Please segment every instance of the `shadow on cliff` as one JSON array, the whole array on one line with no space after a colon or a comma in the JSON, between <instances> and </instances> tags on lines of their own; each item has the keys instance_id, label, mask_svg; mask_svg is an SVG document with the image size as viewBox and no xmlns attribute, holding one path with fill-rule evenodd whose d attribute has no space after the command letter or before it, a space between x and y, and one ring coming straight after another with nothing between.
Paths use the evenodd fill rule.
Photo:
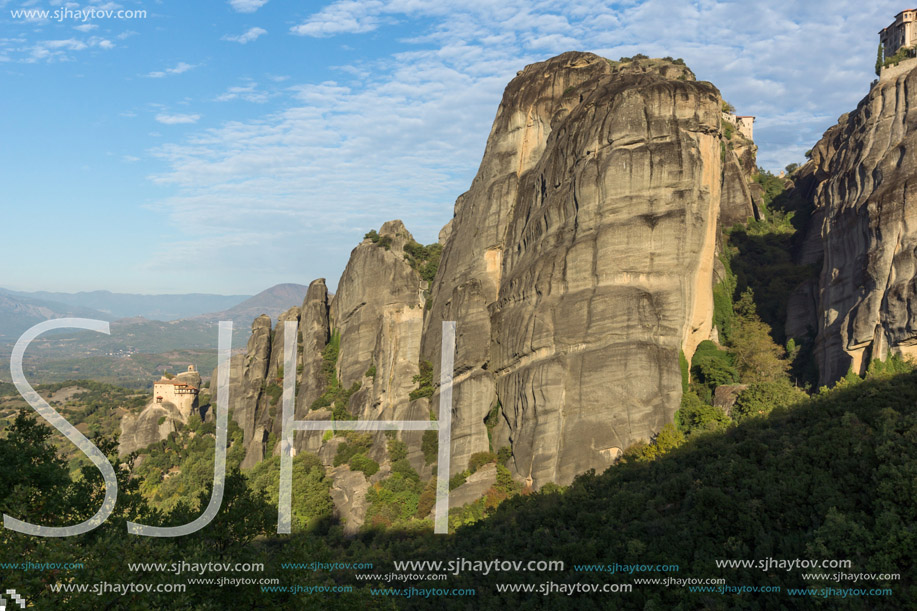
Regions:
<instances>
[{"instance_id":1,"label":"shadow on cliff","mask_svg":"<svg viewBox=\"0 0 917 611\"><path fill-rule=\"evenodd\" d=\"M757 563L766 559L849 559L851 572L900 573L901 580L869 582L855 587L892 587L893 595L882 599L883 609L911 608L917 594L917 553L912 543L917 504L913 480L917 462L917 372L858 381L850 380L790 408L781 408L718 432L698 435L653 462L622 462L599 475L589 471L562 492L536 493L507 500L492 515L447 537L424 532L375 531L350 539L311 541L328 558L374 563L377 573L392 571L394 560L563 560L564 571L498 572L486 575L469 569L449 577L448 588L471 587L477 589L474 608L541 608L550 601L551 608L661 609L666 608L822 608L814 597L790 598L786 588L839 587L835 582L804 578L802 570L762 570ZM743 594L695 593L684 587L641 586L628 593L570 597L496 593L497 583L632 583L635 577L723 578L729 586L780 587L779 594ZM678 569L632 573L580 568L576 566L613 564L678 565ZM718 568L717 559L754 560L757 565L746 568ZM846 598L842 608L875 608L876 599ZM443 597L436 602L446 608L466 608L468 599ZM430 600L406 600L398 605L418 609ZM278 551L300 543L277 541Z\"/></svg>"},{"instance_id":2,"label":"shadow on cliff","mask_svg":"<svg viewBox=\"0 0 917 611\"><path fill-rule=\"evenodd\" d=\"M732 248L731 267L737 278L737 296L749 288L753 291L757 311L762 320L771 327L775 341L781 344L787 342L784 331L790 295L798 285L817 274L817 268L809 265L796 265L792 258L793 233L768 226L768 222L754 221L747 228L738 226L729 231L729 243Z\"/></svg>"}]
</instances>

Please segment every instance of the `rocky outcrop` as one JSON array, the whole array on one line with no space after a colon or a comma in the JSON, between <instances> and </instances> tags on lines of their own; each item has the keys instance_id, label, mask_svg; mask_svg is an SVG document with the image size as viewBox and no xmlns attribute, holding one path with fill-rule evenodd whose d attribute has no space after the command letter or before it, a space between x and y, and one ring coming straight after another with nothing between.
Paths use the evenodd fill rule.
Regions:
<instances>
[{"instance_id":1,"label":"rocky outcrop","mask_svg":"<svg viewBox=\"0 0 917 611\"><path fill-rule=\"evenodd\" d=\"M753 197L748 178L749 174L734 151L729 150L724 153L725 162L722 177L721 198L719 224L721 228L728 229L737 224L745 224L749 219L757 216L755 210Z\"/></svg>"},{"instance_id":2,"label":"rocky outcrop","mask_svg":"<svg viewBox=\"0 0 917 611\"><path fill-rule=\"evenodd\" d=\"M250 335L245 353L232 356L230 363L229 392L229 413L243 431L247 461L250 452L255 453L254 444L262 444L267 441L263 426L258 426L259 419L257 412L259 401L264 390L270 361L271 339L271 319L266 315L261 315L253 321ZM217 406L218 396L218 388L215 382L212 386L213 393L211 404ZM211 380L217 380L217 370L214 370ZM259 439L254 439L257 430Z\"/></svg>"},{"instance_id":3,"label":"rocky outcrop","mask_svg":"<svg viewBox=\"0 0 917 611\"><path fill-rule=\"evenodd\" d=\"M151 401L140 414L126 414L121 421L119 443L119 455L123 456L142 449L152 444L163 440L176 430L176 422L181 422L181 415L177 407L170 403L157 404Z\"/></svg>"},{"instance_id":4,"label":"rocky outcrop","mask_svg":"<svg viewBox=\"0 0 917 611\"><path fill-rule=\"evenodd\" d=\"M407 394L413 386L411 379L418 372L419 342L423 321L425 282L405 259L404 246L414 240L401 221L389 221L378 231L378 240L365 239L353 251L341 278L330 308L331 325L340 337L341 353L337 365L339 378L345 389L357 384L364 386L374 381L364 379L371 367L376 366L376 381L371 394L363 402L367 408L377 404L387 394L392 396L387 405Z\"/></svg>"},{"instance_id":5,"label":"rocky outcrop","mask_svg":"<svg viewBox=\"0 0 917 611\"><path fill-rule=\"evenodd\" d=\"M344 535L355 535L363 524L368 504L365 498L369 488L369 483L361 471L351 471L346 465L330 469L329 475L332 479L333 483L330 493L334 508L334 515L343 525Z\"/></svg>"},{"instance_id":6,"label":"rocky outcrop","mask_svg":"<svg viewBox=\"0 0 917 611\"><path fill-rule=\"evenodd\" d=\"M822 261L820 276L812 287L801 287L791 304L788 319L799 328L807 321L815 321L817 333L815 352L821 385L832 383L851 370L862 374L872 359L886 357L889 353L917 356L917 202L914 187L917 170L917 97L917 64L908 69L885 73L853 112L842 116L812 150L810 161L799 171L798 183L805 183L815 210L798 256L800 262Z\"/></svg>"},{"instance_id":7,"label":"rocky outcrop","mask_svg":"<svg viewBox=\"0 0 917 611\"><path fill-rule=\"evenodd\" d=\"M180 426L187 424L191 418L201 418L198 406L197 392L201 389L201 377L193 365L188 370L175 376L164 375L161 380L154 383L153 396L150 401L139 414L128 413L121 419L119 442L119 455L123 456L165 439ZM176 392L176 388L193 389L193 392Z\"/></svg>"},{"instance_id":8,"label":"rocky outcrop","mask_svg":"<svg viewBox=\"0 0 917 611\"><path fill-rule=\"evenodd\" d=\"M714 392L713 405L721 409L728 416L731 414L731 410L741 393L750 387L746 384L733 384L729 385L723 385L717 386Z\"/></svg>"},{"instance_id":9,"label":"rocky outcrop","mask_svg":"<svg viewBox=\"0 0 917 611\"><path fill-rule=\"evenodd\" d=\"M462 507L467 504L475 501L485 495L490 488L496 483L496 464L489 464L482 467L477 471L468 477L464 483L454 490L450 492L449 499L449 504L450 508Z\"/></svg>"},{"instance_id":10,"label":"rocky outcrop","mask_svg":"<svg viewBox=\"0 0 917 611\"><path fill-rule=\"evenodd\" d=\"M323 278L314 281L310 284L301 308L299 328L299 335L301 344L299 361L301 369L298 373L298 381L295 413L297 418L304 418L309 411L309 407L324 391L326 380L322 367L322 351L330 338L328 291Z\"/></svg>"},{"instance_id":11,"label":"rocky outcrop","mask_svg":"<svg viewBox=\"0 0 917 611\"><path fill-rule=\"evenodd\" d=\"M689 355L711 331L713 269L723 181L739 181L739 176L723 177L719 93L711 84L694 82L691 72L667 61L636 69L584 53L569 53L526 68L507 88L495 120L480 169L470 190L458 199L433 292L432 309L425 328L423 355L438 363L440 320L457 321L452 471L464 470L471 454L489 449L486 417L496 405L502 414L491 437L510 439L516 476L537 487L549 481L568 483L578 472L607 466L628 444L650 437L672 418L680 399L679 350ZM741 187L729 205L746 213L752 207Z\"/></svg>"},{"instance_id":12,"label":"rocky outcrop","mask_svg":"<svg viewBox=\"0 0 917 611\"><path fill-rule=\"evenodd\" d=\"M335 366L336 375L341 387L359 389L351 397L348 405L351 414L362 419L427 419L426 400L412 402L409 397L419 366L426 283L407 260L404 247L415 242L401 221L391 221L382 226L373 240L368 238L355 248L338 285L338 292L330 299L324 280L316 280L310 286L301 308L292 308L281 315L272 331L270 318L262 316L255 320L245 354L233 356L231 364L230 409L232 416L243 430L246 453L242 468L248 468L277 451L282 434L282 388L283 382L284 322L297 322L299 339L296 376L298 381L295 417L301 420L330 420L330 410L310 410L316 399L326 390L327 380L322 353L334 333L342 348ZM322 448L322 434L300 432L295 435L294 449L317 452ZM420 451L412 449L415 460Z\"/></svg>"},{"instance_id":13,"label":"rocky outcrop","mask_svg":"<svg viewBox=\"0 0 917 611\"><path fill-rule=\"evenodd\" d=\"M330 301L323 280L312 284L301 309L284 316L298 317L301 343L297 418L328 420L331 411L309 409L326 388L328 372L320 354L329 341L340 344L333 386L352 391L347 410L359 419L425 419L437 410L439 397L410 399L423 361L432 363L434 386L439 377L442 321L457 321L452 438L452 472L464 471L472 454L511 445L511 467L519 480L537 487L551 481L568 484L577 473L611 464L633 442L651 437L671 420L681 398L679 351L690 357L699 342L711 337L712 298L718 227L754 215L747 165L754 143L727 147L720 122L722 99L713 84L698 82L683 64L658 59L616 63L588 53L568 53L524 69L505 90L480 167L470 189L456 200L454 215L439 234L443 258L429 287L413 257L418 246L400 221L388 222L357 245ZM246 356L233 358L233 415L245 431L246 465L274 450L264 445L271 432L279 438L278 409L271 410L270 385L276 383L282 345L268 320L257 320ZM302 435L295 447L316 452L327 466L333 459L338 437L322 443L320 434ZM423 469L419 432L402 434L416 468ZM338 501L355 502L358 485L340 484Z\"/></svg>"}]
</instances>

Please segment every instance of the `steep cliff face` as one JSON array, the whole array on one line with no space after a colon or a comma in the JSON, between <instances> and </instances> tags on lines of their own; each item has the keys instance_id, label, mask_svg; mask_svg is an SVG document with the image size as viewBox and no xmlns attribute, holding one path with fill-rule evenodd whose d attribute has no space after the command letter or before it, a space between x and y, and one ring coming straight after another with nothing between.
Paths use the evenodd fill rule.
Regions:
<instances>
[{"instance_id":1,"label":"steep cliff face","mask_svg":"<svg viewBox=\"0 0 917 611\"><path fill-rule=\"evenodd\" d=\"M323 370L322 351L330 339L329 296L324 279L318 279L311 283L301 308L299 327L299 337L300 341L298 362L296 403L294 413L296 419L307 419L316 413L309 410L314 401L324 392L327 380ZM298 451L317 451L321 444L321 436L300 432L294 436L294 448ZM324 409L319 419L327 418L328 414Z\"/></svg>"},{"instance_id":2,"label":"steep cliff face","mask_svg":"<svg viewBox=\"0 0 917 611\"><path fill-rule=\"evenodd\" d=\"M272 331L270 317L262 316L255 320L245 353L231 357L230 413L243 430L246 453L242 468L249 468L277 451L282 434L282 386L285 375L297 376L296 419L331 419L330 409L310 409L326 389L328 383L322 354L334 331L342 348L334 365L336 378L342 388L355 390L348 402L349 413L361 419L427 419L427 400L411 401L409 395L415 385L413 378L418 374L426 283L405 257L405 246L415 242L400 220L383 224L373 240L367 238L355 248L339 282L337 295L330 299L324 279L312 282L301 307L292 308L281 315ZM285 322L298 324L297 372L283 371ZM323 443L321 434L300 432L295 435L294 449L319 452ZM322 457L330 464L334 452Z\"/></svg>"},{"instance_id":3,"label":"steep cliff face","mask_svg":"<svg viewBox=\"0 0 917 611\"><path fill-rule=\"evenodd\" d=\"M812 158L800 174L808 183L815 209L809 233L799 256L808 262L823 261L816 287L801 287L788 318L801 327L801 321L814 320L818 328L815 350L821 384L836 381L850 369L862 373L872 358L884 358L890 353L917 356L917 195L915 189L917 138L917 61L908 69L884 75L853 112L843 116L812 150ZM807 290L815 293L809 300L804 296Z\"/></svg>"},{"instance_id":4,"label":"steep cliff face","mask_svg":"<svg viewBox=\"0 0 917 611\"><path fill-rule=\"evenodd\" d=\"M120 424L119 454L123 456L165 439L181 425L187 424L190 418L199 418L197 392L176 397L173 393L167 393L165 398L156 396L158 386L154 386L153 395L149 402L139 414L125 414ZM188 371L180 373L172 379L197 390L201 389L201 376L192 366ZM170 381L164 376L157 384Z\"/></svg>"},{"instance_id":5,"label":"steep cliff face","mask_svg":"<svg viewBox=\"0 0 917 611\"><path fill-rule=\"evenodd\" d=\"M340 341L334 368L335 385L351 391L347 410L360 420L426 419L439 397L410 399L422 361L432 362L434 386L438 379L442 320L457 321L452 437L452 472L464 471L473 453L511 445L516 477L537 487L551 481L567 484L578 472L608 466L630 443L652 437L673 416L681 397L680 350L690 357L699 342L711 336L712 295L719 223L742 222L754 213L747 166L754 153L753 142L727 147L720 124L722 100L713 84L698 82L684 65L659 59L615 63L588 53L568 53L526 68L508 85L490 134L482 163L470 189L456 200L454 216L441 231L442 260L429 287L412 254L418 246L399 220L387 223L355 248L331 300L323 281L313 283L301 309L284 315L299 321L301 345L297 417L328 419L331 411L309 409L326 389L328 365L321 357L327 343ZM246 356L233 358L233 414L245 432L248 465L274 450L264 444L272 431L279 438L279 407L271 407L270 384L278 384L282 342L267 320L256 320ZM314 434L297 438L297 448L315 451L330 466L334 443ZM404 433L415 467L421 470L420 433Z\"/></svg>"},{"instance_id":6,"label":"steep cliff face","mask_svg":"<svg viewBox=\"0 0 917 611\"><path fill-rule=\"evenodd\" d=\"M720 94L711 84L694 82L691 72L673 63L619 65L590 54L570 53L528 67L507 87L473 188L458 199L433 294L433 305L424 336L424 356L437 362L440 320L457 320L456 370L453 430L453 471L464 469L471 454L507 439L511 443L517 476L537 487L549 481L566 483L583 470L606 467L632 442L653 436L672 416L680 401L679 349L690 355L698 343L711 335L712 277L723 182L741 179L734 155L735 176L724 178L720 128ZM731 196L736 218L751 210L750 194L740 188ZM485 418L500 401L502 417L489 439Z\"/></svg>"},{"instance_id":7,"label":"steep cliff face","mask_svg":"<svg viewBox=\"0 0 917 611\"><path fill-rule=\"evenodd\" d=\"M418 372L420 344L424 313L424 291L426 283L406 259L404 248L415 240L400 221L391 221L384 224L378 232L376 240L366 239L354 249L338 285L338 289L331 303L330 318L332 326L340 338L341 351L337 364L338 378L344 388L361 387L350 400L350 412L362 419L401 419L409 402L408 396L414 385L413 378Z\"/></svg>"}]
</instances>

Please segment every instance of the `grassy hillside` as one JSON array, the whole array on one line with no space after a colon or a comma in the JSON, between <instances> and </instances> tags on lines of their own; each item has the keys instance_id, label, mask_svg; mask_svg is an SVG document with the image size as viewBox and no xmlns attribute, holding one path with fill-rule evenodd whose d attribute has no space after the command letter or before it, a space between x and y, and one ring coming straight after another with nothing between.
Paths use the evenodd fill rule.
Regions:
<instances>
[{"instance_id":1,"label":"grassy hillside","mask_svg":"<svg viewBox=\"0 0 917 611\"><path fill-rule=\"evenodd\" d=\"M326 522L282 538L274 534L276 474L265 476L265 469L276 470L276 460L240 479L230 474L223 509L213 526L190 538L159 541L122 536L123 523L116 517L96 534L71 540L33 540L0 531L0 546L35 561L64 557L87 559L78 581L113 579L121 568L104 559L115 550L124 561L204 561L218 558L265 562L263 577L277 577L282 584L353 586L347 596L310 598L286 593L261 593L259 588L195 588L148 608L213 608L239 602L297 608L430 608L430 599L380 598L371 589L394 586L474 588L475 598L439 597L437 608L514 609L911 609L917 598L917 372L897 373L875 368L865 381L850 379L799 404L749 418L722 431L696 433L678 447L660 447L655 457L638 450L602 474L584 474L567 488L525 492L486 510L484 518L445 537L432 535L428 529L371 529L354 539L343 538L340 528ZM394 570L393 560L562 560L565 570L450 574L447 581L384 584L380 577ZM820 572L794 568L719 568L716 560L845 560L852 564L835 572L900 574L900 579L865 579L855 583L808 576ZM164 514L153 509L138 492L138 480L124 481L118 515L133 512L157 523L178 523L196 515L200 500ZM18 512L56 506L51 486L29 495L30 470L46 462L31 462L32 466L3 471L16 494L4 501ZM577 594L497 593L498 584L532 584L537 588L547 584L633 584L631 593ZM379 580L356 580L353 571L289 573L280 563L313 561L372 562ZM770 593L692 592L689 587L640 584L638 579L667 577L686 579L722 578L731 588L780 588ZM890 596L795 595L790 588L891 588ZM678 570L607 573L576 566L609 564L678 565ZM314 487L308 507L320 502L327 485L320 471L296 478ZM87 608L116 598L73 597L72 608ZM9 438L0 442L0 453L8 461L18 454ZM99 486L91 471L69 486ZM41 574L13 575L31 589ZM23 509L16 498L33 499L33 509ZM58 492L58 499L78 499L82 496ZM136 578L156 582L163 576L152 574ZM165 473L172 463L155 466Z\"/></svg>"},{"instance_id":2,"label":"grassy hillside","mask_svg":"<svg viewBox=\"0 0 917 611\"><path fill-rule=\"evenodd\" d=\"M777 409L766 417L752 418L726 431L699 435L655 460L632 459L601 474L582 475L566 491L520 497L503 504L492 517L456 532L446 557L558 558L572 564L612 563L679 564L678 577L723 577L730 586L780 586L782 593L727 596L691 593L682 588L636 587L632 593L603 597L600 602L613 608L650 609L693 608L731 609L814 608L913 608L917 594L917 373L893 375L878 373L862 383L845 383L793 407ZM901 573L901 581L873 580L867 586L803 577L804 570L717 569L716 559L839 559L853 561L846 573ZM823 587L892 587L894 595L881 598L821 599L788 597L787 588ZM629 581L633 578L582 573L560 576L514 574L514 581ZM510 602L513 608L540 608L537 596L487 596L491 609ZM583 608L572 599L567 606L552 603L552 608Z\"/></svg>"}]
</instances>

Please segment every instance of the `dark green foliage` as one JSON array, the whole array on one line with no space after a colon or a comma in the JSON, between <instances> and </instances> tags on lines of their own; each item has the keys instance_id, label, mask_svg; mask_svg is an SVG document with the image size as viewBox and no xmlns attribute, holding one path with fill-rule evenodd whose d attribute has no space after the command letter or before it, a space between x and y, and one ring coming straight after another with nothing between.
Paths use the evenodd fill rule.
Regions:
<instances>
[{"instance_id":1,"label":"dark green foliage","mask_svg":"<svg viewBox=\"0 0 917 611\"><path fill-rule=\"evenodd\" d=\"M411 267L417 271L425 281L432 282L434 278L440 262L442 251L442 245L438 243L423 246L416 242L408 242L404 247L404 255Z\"/></svg>"},{"instance_id":2,"label":"dark green foliage","mask_svg":"<svg viewBox=\"0 0 917 611\"><path fill-rule=\"evenodd\" d=\"M437 481L435 477L429 480L425 486L418 500L418 508L415 517L422 520L428 516L435 506Z\"/></svg>"},{"instance_id":3,"label":"dark green foliage","mask_svg":"<svg viewBox=\"0 0 917 611\"><path fill-rule=\"evenodd\" d=\"M338 466L349 462L352 457L360 453L365 454L373 446L373 439L371 433L360 433L352 431L348 431L343 434L347 440L338 446L333 462L333 466Z\"/></svg>"},{"instance_id":4,"label":"dark green foliage","mask_svg":"<svg viewBox=\"0 0 917 611\"><path fill-rule=\"evenodd\" d=\"M453 490L459 487L464 484L467 479L470 475L470 471L466 470L455 474L449 479L449 489Z\"/></svg>"},{"instance_id":5,"label":"dark green foliage","mask_svg":"<svg viewBox=\"0 0 917 611\"><path fill-rule=\"evenodd\" d=\"M340 388L340 384L336 376L336 364L338 359L340 347L340 336L338 330L333 330L328 342L322 352L322 371L326 380L326 389L324 393L311 404L311 409L319 409L331 405L334 397Z\"/></svg>"},{"instance_id":6,"label":"dark green foliage","mask_svg":"<svg viewBox=\"0 0 917 611\"><path fill-rule=\"evenodd\" d=\"M425 554L427 558L464 557L482 549L498 550L505 558L544 553L576 563L606 562L608 558L625 558L642 563L679 563L679 578L718 578L752 587L781 585L781 594L704 595L691 593L687 588L649 588L588 600L582 597L576 603L616 609L780 609L784 608L905 609L913 605L916 560L912 528L917 518L913 478L917 466L917 374L904 374L829 393L793 408L775 410L768 418L756 419L726 432L703 435L653 461L626 461L601 474L588 473L577 478L564 494L538 494L506 501L490 518L459 530L450 547ZM856 587L892 587L895 595L882 600L829 598L823 602L787 598L786 587L836 586L836 582L806 582L801 571L717 568L716 559L763 559L767 558L850 559L858 572L901 572L901 581L879 581ZM490 585L505 577L473 575L454 581L478 588L476 607L524 606L525 595L496 594ZM544 580L543 575L521 575L516 578L533 584Z\"/></svg>"},{"instance_id":7,"label":"dark green foliage","mask_svg":"<svg viewBox=\"0 0 917 611\"><path fill-rule=\"evenodd\" d=\"M867 370L867 379L886 379L894 376L898 374L910 373L914 371L914 363L896 355L892 355L884 361L876 359L873 359L870 363Z\"/></svg>"},{"instance_id":8,"label":"dark green foliage","mask_svg":"<svg viewBox=\"0 0 917 611\"><path fill-rule=\"evenodd\" d=\"M387 444L387 449L390 461L395 462L407 458L408 451L407 450L407 446L404 442L394 439L390 439Z\"/></svg>"},{"instance_id":9,"label":"dark green foliage","mask_svg":"<svg viewBox=\"0 0 917 611\"><path fill-rule=\"evenodd\" d=\"M737 285L737 280L731 269L729 256L720 256L726 272L724 279L714 285L713 292L714 305L713 324L718 331L720 342L728 342L732 327L734 317L733 300Z\"/></svg>"},{"instance_id":10,"label":"dark green foliage","mask_svg":"<svg viewBox=\"0 0 917 611\"><path fill-rule=\"evenodd\" d=\"M353 420L354 416L350 414L347 408L351 396L361 388L361 382L357 381L349 388L343 388L336 375L336 365L340 350L340 331L334 330L322 353L322 369L326 382L325 392L311 404L310 409L314 410L327 407L331 407L334 419L341 420Z\"/></svg>"},{"instance_id":11,"label":"dark green foliage","mask_svg":"<svg viewBox=\"0 0 917 611\"><path fill-rule=\"evenodd\" d=\"M269 398L270 406L276 406L283 394L283 390L282 386L274 382L272 382L264 386L263 391Z\"/></svg>"},{"instance_id":12,"label":"dark green foliage","mask_svg":"<svg viewBox=\"0 0 917 611\"><path fill-rule=\"evenodd\" d=\"M727 269L726 280L714 287L714 323L720 331L720 341L728 345L747 343L749 339L762 337L762 330L777 343L785 343L787 339L784 334L788 301L792 293L802 283L816 276L819 265L795 265L792 255L800 230L805 227L813 209L811 201L806 200L796 191L785 191L785 181L767 172L760 172L754 177L764 190L763 220L752 220L745 227L738 225L727 232L725 253L722 258ZM817 376L811 356L812 345L807 338L796 338L801 341L800 350L793 356L793 378L804 384L812 383ZM755 308L754 317L746 317L737 323L727 296L733 299L745 294L750 289ZM756 317L753 325L740 324L743 337L738 340L733 336L735 324L747 322ZM741 364L737 362L740 374L744 375ZM773 352L768 348L765 353Z\"/></svg>"},{"instance_id":13,"label":"dark green foliage","mask_svg":"<svg viewBox=\"0 0 917 611\"><path fill-rule=\"evenodd\" d=\"M428 430L424 432L422 439L422 449L425 464L431 464L437 461L438 445L438 435L436 431L432 430Z\"/></svg>"},{"instance_id":14,"label":"dark green foliage","mask_svg":"<svg viewBox=\"0 0 917 611\"><path fill-rule=\"evenodd\" d=\"M410 392L409 398L413 400L426 397L430 397L434 394L433 379L433 370L432 363L422 359L419 364L419 373L413 377L413 382L417 384L417 388Z\"/></svg>"},{"instance_id":15,"label":"dark green foliage","mask_svg":"<svg viewBox=\"0 0 917 611\"><path fill-rule=\"evenodd\" d=\"M499 464L504 465L507 463L512 456L512 450L510 446L505 446L500 448L497 454L497 460Z\"/></svg>"},{"instance_id":16,"label":"dark green foliage","mask_svg":"<svg viewBox=\"0 0 917 611\"><path fill-rule=\"evenodd\" d=\"M375 243L380 247L386 250L390 250L391 246L393 242L392 238L389 236L383 236Z\"/></svg>"},{"instance_id":17,"label":"dark green foliage","mask_svg":"<svg viewBox=\"0 0 917 611\"><path fill-rule=\"evenodd\" d=\"M623 462L641 462L652 461L676 448L685 442L685 434L678 430L674 424L670 423L665 425L650 443L638 442L623 452L622 459Z\"/></svg>"},{"instance_id":18,"label":"dark green foliage","mask_svg":"<svg viewBox=\"0 0 917 611\"><path fill-rule=\"evenodd\" d=\"M393 462L392 467L392 475L370 488L366 497L370 504L366 516L366 528L390 527L398 525L407 525L413 518L420 517L420 499L426 487L416 472L411 467L406 457Z\"/></svg>"},{"instance_id":19,"label":"dark green foliage","mask_svg":"<svg viewBox=\"0 0 917 611\"><path fill-rule=\"evenodd\" d=\"M884 64L884 45L880 42L877 49L877 57L875 65L875 72L877 76L881 74L881 69Z\"/></svg>"},{"instance_id":20,"label":"dark green foliage","mask_svg":"<svg viewBox=\"0 0 917 611\"><path fill-rule=\"evenodd\" d=\"M369 491L368 526L394 528L346 539L335 526L315 536L301 530L324 525L320 517L295 518L299 492L294 487L294 536L275 536L276 510L271 503L275 459L246 477L229 467L223 506L214 523L192 537L163 541L125 535L125 518L144 523L181 524L198 516L199 511L181 505L168 514L148 510L128 470L118 467L120 495L115 517L90 535L69 539L37 539L0 529L0 546L11 561L86 561L77 578L84 583L117 582L126 562L266 562L264 577L291 577L278 569L280 562L326 561L390 563L393 558L428 560L489 557L562 559L567 565L616 562L679 564L679 578L717 578L750 587L781 585L781 594L703 595L682 587L635 588L628 593L546 597L496 592L495 583L506 583L506 574L467 572L449 578L448 587L475 587L474 608L755 609L809 608L818 609L908 609L917 594L913 524L917 519L913 473L917 471L917 376L901 358L870 365L865 380L844 383L791 407L780 408L722 431L693 436L676 448L678 436L670 429L659 432L652 451L628 457L602 474L582 474L564 491L546 485L539 492L523 491L502 465L497 467L497 481L484 498L450 512L450 529L459 529L454 537L433 537L428 517L435 503L435 480L422 482L402 465ZM36 496L34 478L47 477L48 487L68 486L66 470L42 438L42 427L13 425L0 443L0 459L18 467L1 472L3 489L15 492L0 496L3 511L38 522L56 524L89 516L97 508L102 490L98 473L89 468L57 501L50 493L25 509L9 506ZM13 571L5 574L4 587L30 592L34 608L115 608L136 603L147 609L300 608L304 599L245 587L203 588L128 601L125 597L49 593L44 572ZM787 587L837 587L837 583L804 578L805 571L718 568L716 559L849 559L854 573L901 573L901 580L862 582L850 587L892 587L894 597L787 598ZM304 454L293 483L314 474L314 497L330 511L318 461ZM379 600L355 593L304 605L375 609ZM354 584L353 577L304 572L295 579L302 585ZM628 576L579 574L574 579L591 584L628 580ZM518 583L543 584L546 574L521 572L512 576ZM444 597L436 603L444 608L466 608L468 601ZM162 583L162 575L137 573L131 582ZM99 442L116 464L115 444ZM209 486L194 501L194 507L209 499ZM212 430L212 423L203 423L198 431ZM425 599L412 608L427 608Z\"/></svg>"},{"instance_id":21,"label":"dark green foliage","mask_svg":"<svg viewBox=\"0 0 917 611\"><path fill-rule=\"evenodd\" d=\"M689 364L683 351L679 350L679 363L681 375L683 393L688 391L690 382Z\"/></svg>"},{"instance_id":22,"label":"dark green foliage","mask_svg":"<svg viewBox=\"0 0 917 611\"><path fill-rule=\"evenodd\" d=\"M795 387L785 378L771 381L763 381L752 384L749 388L740 393L732 410L732 418L739 422L747 418L767 415L774 409L794 405L805 400L807 396L803 391Z\"/></svg>"},{"instance_id":23,"label":"dark green foliage","mask_svg":"<svg viewBox=\"0 0 917 611\"><path fill-rule=\"evenodd\" d=\"M762 170L753 176L753 180L762 186L764 190L763 196L765 205L768 206L780 195L785 191L785 180L776 176L766 170Z\"/></svg>"},{"instance_id":24,"label":"dark green foliage","mask_svg":"<svg viewBox=\"0 0 917 611\"><path fill-rule=\"evenodd\" d=\"M734 364L743 382L773 381L785 378L789 364L785 359L785 350L772 340L770 327L757 316L754 294L749 288L741 296L735 307L737 315L734 322L734 328L731 335L729 351L732 356Z\"/></svg>"},{"instance_id":25,"label":"dark green foliage","mask_svg":"<svg viewBox=\"0 0 917 611\"><path fill-rule=\"evenodd\" d=\"M487 492L485 496L465 506L450 510L449 520L450 532L460 527L472 524L494 514L503 502L519 495L523 492L521 486L514 481L509 470L501 465L497 465L496 472L496 482Z\"/></svg>"},{"instance_id":26,"label":"dark green foliage","mask_svg":"<svg viewBox=\"0 0 917 611\"><path fill-rule=\"evenodd\" d=\"M732 139L735 132L735 128L731 122L725 120L722 124L722 129L724 138L728 140Z\"/></svg>"},{"instance_id":27,"label":"dark green foliage","mask_svg":"<svg viewBox=\"0 0 917 611\"><path fill-rule=\"evenodd\" d=\"M350 468L355 471L362 471L367 478L377 473L379 469L379 465L374 461L361 452L352 456L348 462Z\"/></svg>"},{"instance_id":28,"label":"dark green foliage","mask_svg":"<svg viewBox=\"0 0 917 611\"><path fill-rule=\"evenodd\" d=\"M376 230L372 229L364 235L364 239L368 239L374 244L379 241L379 235Z\"/></svg>"},{"instance_id":29,"label":"dark green foliage","mask_svg":"<svg viewBox=\"0 0 917 611\"><path fill-rule=\"evenodd\" d=\"M332 518L333 506L329 493L332 482L326 475L321 462L317 456L303 451L293 458L292 493L291 506L294 532L311 530L322 522ZM260 492L273 508L278 504L280 476L280 456L274 456L259 463L245 474L253 491Z\"/></svg>"},{"instance_id":30,"label":"dark green foliage","mask_svg":"<svg viewBox=\"0 0 917 611\"><path fill-rule=\"evenodd\" d=\"M52 521L64 511L64 497L71 482L68 476L66 463L58 456L55 447L50 441L51 429L41 424L25 410L21 410L6 432L6 437L0 443L0 463L3 467L0 471L0 511L22 519L27 516L34 522L41 524Z\"/></svg>"},{"instance_id":31,"label":"dark green foliage","mask_svg":"<svg viewBox=\"0 0 917 611\"><path fill-rule=\"evenodd\" d=\"M509 469L502 465L498 464L496 470L496 479L495 488L508 496L513 496L522 492L522 487L513 478Z\"/></svg>"},{"instance_id":32,"label":"dark green foliage","mask_svg":"<svg viewBox=\"0 0 917 611\"><path fill-rule=\"evenodd\" d=\"M364 375L364 377L369 377L375 380L375 378L377 371L375 364L372 364L367 370Z\"/></svg>"},{"instance_id":33,"label":"dark green foliage","mask_svg":"<svg viewBox=\"0 0 917 611\"><path fill-rule=\"evenodd\" d=\"M726 428L730 421L729 417L719 408L708 404L703 401L693 392L683 393L680 408L676 415L677 428L687 436L700 432L714 431Z\"/></svg>"},{"instance_id":34,"label":"dark green foliage","mask_svg":"<svg viewBox=\"0 0 917 611\"><path fill-rule=\"evenodd\" d=\"M733 365L733 359L728 352L719 348L711 341L705 340L699 344L692 358L691 369L692 380L696 383L707 387L711 392L718 386L738 382L738 373Z\"/></svg>"},{"instance_id":35,"label":"dark green foliage","mask_svg":"<svg viewBox=\"0 0 917 611\"><path fill-rule=\"evenodd\" d=\"M140 491L153 508L170 512L183 502L190 511L198 508L193 504L212 482L214 465L215 425L211 423L199 423L170 435L167 439L149 446L145 451L144 459L135 471ZM242 430L234 420L230 419L227 437L229 446L227 453L227 469L236 468L240 465L245 453Z\"/></svg>"},{"instance_id":36,"label":"dark green foliage","mask_svg":"<svg viewBox=\"0 0 917 611\"><path fill-rule=\"evenodd\" d=\"M468 471L473 474L481 467L487 464L493 463L497 461L497 455L492 452L479 452L471 455L469 462Z\"/></svg>"},{"instance_id":37,"label":"dark green foliage","mask_svg":"<svg viewBox=\"0 0 917 611\"><path fill-rule=\"evenodd\" d=\"M893 65L896 66L902 61L909 58L914 57L915 51L914 49L907 47L901 47L895 54L885 59L882 65L886 67Z\"/></svg>"},{"instance_id":38,"label":"dark green foliage","mask_svg":"<svg viewBox=\"0 0 917 611\"><path fill-rule=\"evenodd\" d=\"M400 474L403 478L411 480L419 481L421 476L414 470L409 461L405 458L401 458L392 462L392 474Z\"/></svg>"}]
</instances>

